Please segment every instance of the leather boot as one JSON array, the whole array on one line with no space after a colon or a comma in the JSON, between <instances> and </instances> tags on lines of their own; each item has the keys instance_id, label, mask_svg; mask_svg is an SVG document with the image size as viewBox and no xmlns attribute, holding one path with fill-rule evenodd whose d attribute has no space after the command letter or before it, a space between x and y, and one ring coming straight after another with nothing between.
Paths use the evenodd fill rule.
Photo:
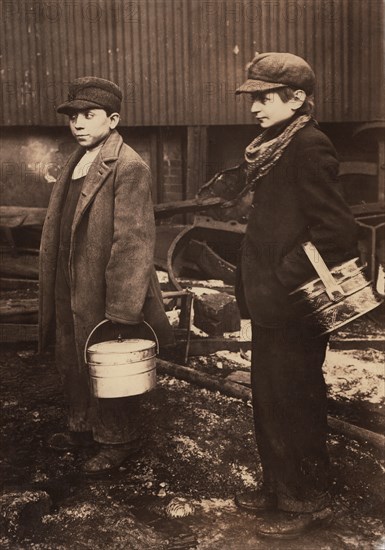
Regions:
<instances>
[{"instance_id":1,"label":"leather boot","mask_svg":"<svg viewBox=\"0 0 385 550\"><path fill-rule=\"evenodd\" d=\"M67 432L61 432L53 434L48 440L47 444L49 448L59 451L69 451L74 450L80 448L89 447L95 443L93 439L91 431L81 432L76 432L71 431Z\"/></svg>"},{"instance_id":2,"label":"leather boot","mask_svg":"<svg viewBox=\"0 0 385 550\"><path fill-rule=\"evenodd\" d=\"M267 488L260 487L260 488L243 493L237 493L235 497L235 504L240 508L247 511L256 512L266 510L270 510L275 508L277 504L277 498L275 494L265 489Z\"/></svg>"},{"instance_id":3,"label":"leather boot","mask_svg":"<svg viewBox=\"0 0 385 550\"><path fill-rule=\"evenodd\" d=\"M107 473L113 471L119 467L129 458L136 454L140 449L140 444L135 442L127 444L107 445L102 445L98 453L90 459L84 463L82 469L83 473L90 475Z\"/></svg>"},{"instance_id":4,"label":"leather boot","mask_svg":"<svg viewBox=\"0 0 385 550\"><path fill-rule=\"evenodd\" d=\"M333 515L331 508L327 507L318 511L307 513L293 513L276 511L270 514L266 517L258 520L257 530L257 534L266 537L281 539L293 539L298 537L313 529L329 523Z\"/></svg>"}]
</instances>

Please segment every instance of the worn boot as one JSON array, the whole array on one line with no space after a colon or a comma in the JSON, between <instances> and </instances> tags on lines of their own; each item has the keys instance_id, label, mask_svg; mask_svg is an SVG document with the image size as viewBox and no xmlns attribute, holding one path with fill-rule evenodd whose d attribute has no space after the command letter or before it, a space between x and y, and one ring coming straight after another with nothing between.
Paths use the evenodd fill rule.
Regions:
<instances>
[{"instance_id":1,"label":"worn boot","mask_svg":"<svg viewBox=\"0 0 385 550\"><path fill-rule=\"evenodd\" d=\"M49 448L59 451L69 451L74 450L80 448L89 447L95 443L93 439L91 431L81 432L76 432L71 431L67 432L61 432L53 434L48 440L47 444Z\"/></svg>"},{"instance_id":2,"label":"worn boot","mask_svg":"<svg viewBox=\"0 0 385 550\"><path fill-rule=\"evenodd\" d=\"M255 512L274 509L277 505L277 499L276 495L268 490L263 486L258 488L244 493L237 493L235 497L235 504L240 508L248 511Z\"/></svg>"},{"instance_id":3,"label":"worn boot","mask_svg":"<svg viewBox=\"0 0 385 550\"><path fill-rule=\"evenodd\" d=\"M272 513L267 517L258 520L257 530L257 534L266 537L281 539L293 539L298 537L313 529L329 523L333 515L331 508L327 507L318 511L307 513L293 513L276 511Z\"/></svg>"},{"instance_id":4,"label":"worn boot","mask_svg":"<svg viewBox=\"0 0 385 550\"><path fill-rule=\"evenodd\" d=\"M132 442L128 444L102 445L98 453L93 457L84 463L82 470L86 475L101 474L113 471L122 465L125 461L133 456L140 450L141 446L138 442Z\"/></svg>"}]
</instances>

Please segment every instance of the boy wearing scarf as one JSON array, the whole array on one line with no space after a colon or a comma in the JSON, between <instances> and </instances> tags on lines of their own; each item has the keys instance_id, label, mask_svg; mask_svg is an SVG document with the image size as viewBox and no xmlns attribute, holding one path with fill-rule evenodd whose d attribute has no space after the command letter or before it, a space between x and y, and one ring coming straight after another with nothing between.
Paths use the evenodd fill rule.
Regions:
<instances>
[{"instance_id":1,"label":"boy wearing scarf","mask_svg":"<svg viewBox=\"0 0 385 550\"><path fill-rule=\"evenodd\" d=\"M254 193L237 274L236 296L243 314L247 313L252 322L252 365L251 372L255 434L263 472L263 483L253 492L236 495L236 502L241 508L257 512L270 511L259 516L257 530L260 535L281 538L293 538L331 518L330 499L328 491L327 415L326 390L322 369L328 340L327 336L315 338L311 330L296 313L289 293L316 274L300 245L307 241L312 241L329 267L357 256L355 222L349 209L337 191L338 162L334 148L311 115L315 76L310 66L301 58L288 53L265 53L256 55L249 66L247 79L236 92L250 94L252 102L251 111L263 131L246 149L247 183L241 194Z\"/></svg>"}]
</instances>

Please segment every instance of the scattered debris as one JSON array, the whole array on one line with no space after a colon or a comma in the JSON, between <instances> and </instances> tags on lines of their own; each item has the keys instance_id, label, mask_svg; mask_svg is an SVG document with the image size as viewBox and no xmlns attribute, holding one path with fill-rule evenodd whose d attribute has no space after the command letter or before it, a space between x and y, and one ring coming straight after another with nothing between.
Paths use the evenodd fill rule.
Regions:
<instances>
[{"instance_id":1,"label":"scattered debris","mask_svg":"<svg viewBox=\"0 0 385 550\"><path fill-rule=\"evenodd\" d=\"M237 371L233 373L232 373L226 377L226 380L240 384L250 387L251 383L250 378L250 374L249 372L241 371Z\"/></svg>"},{"instance_id":2,"label":"scattered debris","mask_svg":"<svg viewBox=\"0 0 385 550\"><path fill-rule=\"evenodd\" d=\"M214 336L223 335L224 332L231 332L240 330L240 314L234 297L224 293L218 293L214 294L207 294L197 297L194 304L194 324L208 334Z\"/></svg>"},{"instance_id":3,"label":"scattered debris","mask_svg":"<svg viewBox=\"0 0 385 550\"><path fill-rule=\"evenodd\" d=\"M188 501L186 498L180 497L174 497L169 503L166 507L165 511L167 516L171 518L178 518L185 517L195 514L196 509L193 503Z\"/></svg>"},{"instance_id":4,"label":"scattered debris","mask_svg":"<svg viewBox=\"0 0 385 550\"><path fill-rule=\"evenodd\" d=\"M38 528L44 515L49 513L52 502L48 494L42 491L12 491L4 492L0 497L0 521L1 531L8 535L11 539L19 539L32 534L34 530Z\"/></svg>"}]
</instances>

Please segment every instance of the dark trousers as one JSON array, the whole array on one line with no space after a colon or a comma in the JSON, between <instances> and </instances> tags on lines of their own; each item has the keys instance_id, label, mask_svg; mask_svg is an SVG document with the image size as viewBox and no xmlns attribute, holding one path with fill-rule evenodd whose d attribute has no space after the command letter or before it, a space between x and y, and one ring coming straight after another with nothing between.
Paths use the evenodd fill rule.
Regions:
<instances>
[{"instance_id":1,"label":"dark trousers","mask_svg":"<svg viewBox=\"0 0 385 550\"><path fill-rule=\"evenodd\" d=\"M326 388L322 371L328 339L327 337L313 338L306 328L301 325L274 329L253 325L252 368L251 375L253 407L256 439L263 470L263 478L265 486L277 495L279 509L294 512L310 512L321 508L328 503L328 456L326 447L327 417Z\"/></svg>"},{"instance_id":2,"label":"dark trousers","mask_svg":"<svg viewBox=\"0 0 385 550\"><path fill-rule=\"evenodd\" d=\"M55 290L56 310L56 364L61 377L68 401L68 423L70 431L92 431L95 441L107 444L121 444L136 441L140 436L140 412L141 396L117 398L97 399L92 395L90 390L88 370L82 359L78 358L76 346L68 276L66 265L67 257L59 257Z\"/></svg>"}]
</instances>

